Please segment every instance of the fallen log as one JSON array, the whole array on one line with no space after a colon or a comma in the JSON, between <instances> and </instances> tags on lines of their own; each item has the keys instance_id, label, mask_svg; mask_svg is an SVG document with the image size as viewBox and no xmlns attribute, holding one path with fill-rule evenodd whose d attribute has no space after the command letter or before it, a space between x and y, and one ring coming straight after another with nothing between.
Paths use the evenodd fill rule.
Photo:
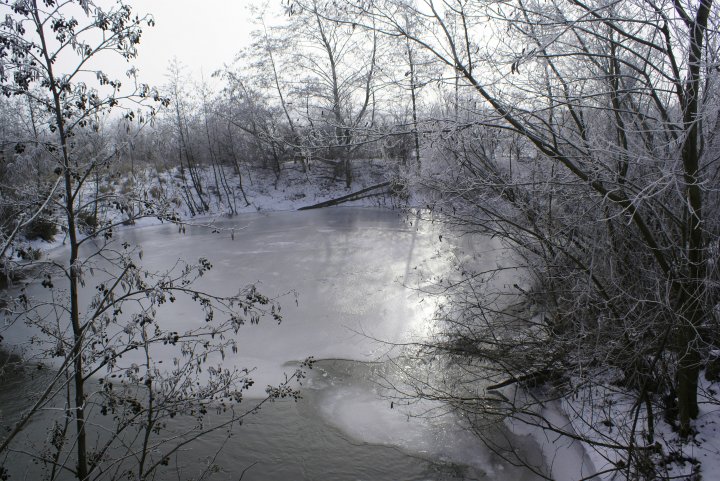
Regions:
<instances>
[{"instance_id":1,"label":"fallen log","mask_svg":"<svg viewBox=\"0 0 720 481\"><path fill-rule=\"evenodd\" d=\"M315 204L307 206L301 207L297 210L307 210L332 206L370 196L371 195L362 195L375 190L390 186L393 182L389 181L368 187L364 189L348 194L344 196Z\"/></svg>"},{"instance_id":2,"label":"fallen log","mask_svg":"<svg viewBox=\"0 0 720 481\"><path fill-rule=\"evenodd\" d=\"M550 380L551 380L556 373L548 369L542 369L542 370L534 372L517 377L513 376L499 383L485 387L486 391L497 390L512 384L518 383L521 384L530 384L534 385L541 384Z\"/></svg>"}]
</instances>

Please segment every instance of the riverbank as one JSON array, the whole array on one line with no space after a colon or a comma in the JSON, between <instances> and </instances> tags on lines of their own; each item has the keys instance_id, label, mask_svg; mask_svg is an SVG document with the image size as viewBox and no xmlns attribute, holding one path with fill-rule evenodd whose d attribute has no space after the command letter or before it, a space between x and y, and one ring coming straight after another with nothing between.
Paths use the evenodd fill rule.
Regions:
<instances>
[{"instance_id":1,"label":"riverbank","mask_svg":"<svg viewBox=\"0 0 720 481\"><path fill-rule=\"evenodd\" d=\"M81 196L87 200L100 193L106 196L115 194L122 202L100 207L97 217L99 222L110 222L118 224L115 229L159 224L164 222L155 215L141 215L141 204L148 202L161 206L172 215L186 223L192 224L194 220L230 216L243 213L290 211L333 200L393 180L395 175L387 171L386 163L370 159L355 161L352 187L347 189L344 178L334 177L328 169L318 165L305 171L298 163L287 163L279 174L269 169L250 169L238 173L227 167L223 173L227 189L215 184L216 174L209 168L199 169L197 173L199 185L203 185L202 196L193 188L189 179L176 168L159 172L150 168L136 172L134 176L125 175L87 184ZM10 256L20 262L29 255L40 258L43 253L65 244L63 218L57 218L57 233L52 240L19 238ZM389 193L389 189L378 189L343 203L343 206L393 208L406 207L408 200L402 192ZM198 204L206 208L198 212Z\"/></svg>"}]
</instances>

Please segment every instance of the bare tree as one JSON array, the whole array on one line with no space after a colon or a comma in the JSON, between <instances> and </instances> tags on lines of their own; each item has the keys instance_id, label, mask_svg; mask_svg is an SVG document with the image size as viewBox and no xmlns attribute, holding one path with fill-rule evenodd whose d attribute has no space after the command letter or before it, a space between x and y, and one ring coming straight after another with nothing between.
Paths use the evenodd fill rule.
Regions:
<instances>
[{"instance_id":1,"label":"bare tree","mask_svg":"<svg viewBox=\"0 0 720 481\"><path fill-rule=\"evenodd\" d=\"M351 159L353 152L366 140L364 132L372 128L374 121L377 66L379 52L378 39L376 35L342 27L326 19L334 12L333 7L320 2L313 1L294 4L288 24L274 30L275 35L294 39L298 49L293 59L289 59L283 68L301 72L308 87L303 92L307 95L305 103L298 98L295 102L295 114L302 118L305 126L312 131L307 138L319 143L314 149L327 149L338 171L344 174L346 187L350 188L352 181ZM272 68L277 70L277 57L272 57ZM287 108L287 102L283 101L282 106ZM308 107L303 111L303 104Z\"/></svg>"},{"instance_id":2,"label":"bare tree","mask_svg":"<svg viewBox=\"0 0 720 481\"><path fill-rule=\"evenodd\" d=\"M67 235L67 258L34 262L36 281L48 294L33 298L27 290L11 291L2 308L6 329L25 323L36 331L29 354L57 367L26 410L0 439L2 465L23 458L50 466L48 479L56 479L62 472L80 480L125 478L154 479L157 471L169 464L169 457L208 432L230 426L259 406L235 410L251 380L248 371L212 363L237 349L234 339L243 323L256 324L264 314L280 321L276 304L252 288L238 289L236 294L223 296L193 288L193 283L213 266L203 257L194 264L180 262L167 268L143 269L141 248L114 240L113 233L121 223L149 215L184 226L165 198L150 200L146 192L103 192L91 183L96 173L117 159L120 146L87 140L100 129L102 116L115 109L129 121L155 115L156 107L169 105L168 99L143 83L127 89L100 69L99 63L112 54L130 60L136 56L143 28L153 24L152 16L138 17L121 1L108 9L85 0L63 2L27 0L12 3L13 12L0 27L0 76L2 93L29 98L44 109L36 121L59 188L48 198L62 214L56 217ZM33 420L41 422L40 411L59 407L62 416L50 420L51 439L46 449L24 449L18 436ZM183 297L197 305L198 327L179 333L160 316L162 307ZM93 205L95 214L106 212L89 233L81 230L81 214ZM296 396L290 378L268 391L268 397ZM195 421L167 434L169 418L191 416ZM227 416L213 422L205 420L209 407L226 410ZM155 356L157 350L172 351L173 366L165 366ZM84 306L80 292L86 285L95 288ZM140 208L127 212L130 200ZM3 465L0 476L8 474Z\"/></svg>"},{"instance_id":3,"label":"bare tree","mask_svg":"<svg viewBox=\"0 0 720 481\"><path fill-rule=\"evenodd\" d=\"M170 98L174 107L173 117L177 146L177 152L186 203L192 214L206 212L209 208L199 163L195 152L196 148L190 134L197 130L191 127L188 102L189 96L184 86L189 82L183 76L183 67L176 58L170 62L168 71ZM191 182L188 184L185 174L186 169Z\"/></svg>"},{"instance_id":4,"label":"bare tree","mask_svg":"<svg viewBox=\"0 0 720 481\"><path fill-rule=\"evenodd\" d=\"M386 35L405 39L446 65L448 78L459 78L456 106L464 115L438 125L437 162L446 162L449 181L440 184L442 217L466 230L484 232L504 239L520 254L533 278L532 289L520 285L505 295L521 295L541 308L533 314L509 315L505 308L478 295L478 274L457 282L472 294L462 308L444 316L451 326L448 337L434 347L484 367L474 371L491 386L564 379L567 390L574 384L560 373L581 373L593 384L592 368L618 369L624 384L636 394L635 419L625 443L612 446L626 453L616 469L639 469L642 450L653 443L654 406L660 407L685 437L692 432L692 419L698 415L698 379L706 352L718 341L710 333L717 322L713 309L718 299L718 279L709 262L718 243L717 186L716 126L717 122L717 16L711 0L702 0L695 5L661 2L590 3L578 0L567 3L523 1L515 4L461 0L388 1L344 3L353 20L340 14L332 19L341 25L353 24ZM636 437L637 419L647 422L644 441ZM536 424L569 436L574 435L543 420ZM419 24L411 31L403 19L416 18ZM470 405L446 393L461 410ZM509 403L505 415L520 417Z\"/></svg>"}]
</instances>

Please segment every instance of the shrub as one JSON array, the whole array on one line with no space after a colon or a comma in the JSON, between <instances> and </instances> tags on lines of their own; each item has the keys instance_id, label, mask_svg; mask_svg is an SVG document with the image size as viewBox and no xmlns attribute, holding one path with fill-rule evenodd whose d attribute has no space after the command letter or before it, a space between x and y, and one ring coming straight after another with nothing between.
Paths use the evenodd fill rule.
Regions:
<instances>
[{"instance_id":1,"label":"shrub","mask_svg":"<svg viewBox=\"0 0 720 481\"><path fill-rule=\"evenodd\" d=\"M38 217L25 227L24 231L26 238L30 240L41 239L44 241L49 242L53 240L58 231L58 228L56 224L53 220L46 217Z\"/></svg>"},{"instance_id":2,"label":"shrub","mask_svg":"<svg viewBox=\"0 0 720 481\"><path fill-rule=\"evenodd\" d=\"M30 246L18 249L18 254L21 259L28 261L36 261L42 259L42 250L38 248L37 249Z\"/></svg>"},{"instance_id":3,"label":"shrub","mask_svg":"<svg viewBox=\"0 0 720 481\"><path fill-rule=\"evenodd\" d=\"M81 229L87 231L93 231L97 228L98 224L98 220L95 212L88 210L84 210L78 213L78 223Z\"/></svg>"},{"instance_id":4,"label":"shrub","mask_svg":"<svg viewBox=\"0 0 720 481\"><path fill-rule=\"evenodd\" d=\"M156 185L154 185L149 189L149 193L153 199L160 199L163 195L163 190L160 186Z\"/></svg>"}]
</instances>

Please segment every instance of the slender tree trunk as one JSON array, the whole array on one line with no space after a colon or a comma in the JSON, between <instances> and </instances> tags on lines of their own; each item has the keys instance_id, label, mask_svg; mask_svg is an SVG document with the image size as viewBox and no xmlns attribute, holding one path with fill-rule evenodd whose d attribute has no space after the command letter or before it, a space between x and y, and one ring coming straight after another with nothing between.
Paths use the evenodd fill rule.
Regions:
<instances>
[{"instance_id":1,"label":"slender tree trunk","mask_svg":"<svg viewBox=\"0 0 720 481\"><path fill-rule=\"evenodd\" d=\"M202 79L202 95L203 117L207 144L210 157L213 174L217 191L217 196L220 202L224 202L222 192L224 191L228 206L233 214L237 211L234 207L234 194L229 187L225 179L223 170L219 160L219 155L217 155L213 146L214 142L210 131L208 111L204 77Z\"/></svg>"},{"instance_id":2,"label":"slender tree trunk","mask_svg":"<svg viewBox=\"0 0 720 481\"><path fill-rule=\"evenodd\" d=\"M677 375L678 390L678 406L681 435L691 434L691 420L697 417L699 411L697 397L700 360L697 333L704 319L705 285L705 259L702 210L703 202L699 171L700 151L698 116L700 89L700 75L704 37L713 0L701 0L696 17L691 28L691 41L688 56L688 71L684 97L686 102L683 115L686 136L682 149L687 215L687 260L688 264L687 279L682 279L682 306L678 316L682 327L681 340L684 349L680 353L680 357Z\"/></svg>"},{"instance_id":3,"label":"slender tree trunk","mask_svg":"<svg viewBox=\"0 0 720 481\"><path fill-rule=\"evenodd\" d=\"M231 154L235 171L238 176L239 188L242 194L244 200L247 206L251 205L247 198L243 185L242 175L236 151L234 146L234 142L230 130L230 126L228 123L228 136Z\"/></svg>"},{"instance_id":4,"label":"slender tree trunk","mask_svg":"<svg viewBox=\"0 0 720 481\"><path fill-rule=\"evenodd\" d=\"M419 174L421 170L420 143L418 128L416 92L415 67L412 50L409 43L409 39L406 39L407 46L408 62L410 70L410 87L412 111L413 131L415 153L416 169Z\"/></svg>"},{"instance_id":5,"label":"slender tree trunk","mask_svg":"<svg viewBox=\"0 0 720 481\"><path fill-rule=\"evenodd\" d=\"M180 139L180 159L181 163L183 153L187 161L189 174L195 191L201 204L198 206L195 201L193 196L193 202L196 206L197 210L204 212L208 211L208 206L204 198L204 193L201 180L193 159L193 155L188 142L187 122L184 118L184 113L181 108L180 101L180 94L176 85L174 89L175 105L175 111L176 115L178 132Z\"/></svg>"},{"instance_id":6,"label":"slender tree trunk","mask_svg":"<svg viewBox=\"0 0 720 481\"><path fill-rule=\"evenodd\" d=\"M346 184L346 188L350 189L352 184L352 175L351 162L348 154L346 157L344 161L345 178Z\"/></svg>"},{"instance_id":7,"label":"slender tree trunk","mask_svg":"<svg viewBox=\"0 0 720 481\"><path fill-rule=\"evenodd\" d=\"M77 476L80 481L86 480L88 476L87 444L85 422L85 402L83 352L83 331L80 323L79 300L79 286L80 266L78 261L79 257L79 247L76 229L76 214L74 208L73 177L73 166L70 158L65 121L62 115L61 91L53 72L53 62L50 57L44 34L44 25L39 16L37 0L32 0L34 21L41 41L41 48L51 85L49 86L53 96L56 126L61 144L64 185L64 191L65 211L70 242L69 274L70 318L74 340L72 352L73 360L73 377L75 392L74 404L72 410L76 422L77 438Z\"/></svg>"}]
</instances>

